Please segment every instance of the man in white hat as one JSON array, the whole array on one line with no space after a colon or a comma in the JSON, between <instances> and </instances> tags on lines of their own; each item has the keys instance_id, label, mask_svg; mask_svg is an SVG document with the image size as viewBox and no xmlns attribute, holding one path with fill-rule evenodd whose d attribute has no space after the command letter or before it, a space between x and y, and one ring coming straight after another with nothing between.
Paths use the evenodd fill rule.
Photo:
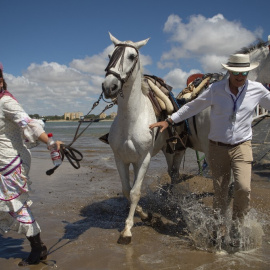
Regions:
<instances>
[{"instance_id":1,"label":"man in white hat","mask_svg":"<svg viewBox=\"0 0 270 270\"><path fill-rule=\"evenodd\" d=\"M252 135L252 122L254 110L258 104L270 111L270 92L260 83L248 80L247 79L248 72L258 66L258 63L250 63L249 55L243 54L235 54L230 56L229 62L222 66L229 71L229 78L215 83L209 86L202 94L192 101L187 103L169 118L164 121L155 123L150 125L150 129L160 127L162 132L170 125L180 122L197 114L211 105L210 121L209 144L209 162L212 173L214 189L215 191L213 202L213 207L216 212L221 214L225 218L229 205L228 194L231 172L233 173L235 184L233 207L231 235L231 245L240 246L240 235L238 229L238 224L242 224L245 214L248 212L250 204L251 180L251 167L253 159L251 143Z\"/></svg>"}]
</instances>

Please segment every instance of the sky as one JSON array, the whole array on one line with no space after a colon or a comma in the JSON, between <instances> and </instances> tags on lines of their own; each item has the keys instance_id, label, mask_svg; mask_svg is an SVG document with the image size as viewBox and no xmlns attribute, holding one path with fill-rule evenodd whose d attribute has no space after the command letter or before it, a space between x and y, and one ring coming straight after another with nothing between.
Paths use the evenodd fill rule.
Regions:
<instances>
[{"instance_id":1,"label":"sky","mask_svg":"<svg viewBox=\"0 0 270 270\"><path fill-rule=\"evenodd\" d=\"M109 36L109 32L119 40L123 41L130 40L135 42L150 38L147 44L140 49L140 59L144 68L144 73L158 76L166 80L169 85L173 86L173 93L177 95L185 87L188 76L194 73L222 72L221 63L226 63L230 54L261 39L267 41L270 34L269 12L270 8L270 1L257 0L252 4L248 1L223 1L139 0L135 1L123 0L112 1L100 0L25 0L0 0L0 24L2 34L0 40L0 60L4 68L4 75L9 90L21 104L28 114L38 114L42 116L53 115L62 115L66 112L79 112L88 113L99 96L102 90L101 85L105 75L104 70L108 63L108 55L113 51L113 46ZM93 113L98 114L103 110L106 104L102 100ZM114 107L107 114L118 109Z\"/></svg>"}]
</instances>

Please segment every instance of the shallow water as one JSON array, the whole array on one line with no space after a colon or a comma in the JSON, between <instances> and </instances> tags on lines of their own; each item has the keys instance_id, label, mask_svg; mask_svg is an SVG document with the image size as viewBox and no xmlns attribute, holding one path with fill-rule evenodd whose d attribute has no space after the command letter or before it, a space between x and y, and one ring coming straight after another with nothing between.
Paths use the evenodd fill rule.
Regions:
<instances>
[{"instance_id":1,"label":"shallow water","mask_svg":"<svg viewBox=\"0 0 270 270\"><path fill-rule=\"evenodd\" d=\"M242 240L243 248L239 250L233 250L221 240L215 247L209 241L216 221L213 217L211 206L212 200L211 180L203 177L188 177L177 185L169 193L167 187L168 179L165 162L163 155L159 154L153 158L144 182L140 204L153 213L153 221L148 224L143 223L139 218L135 216L135 224L132 230L133 236L131 244L125 246L117 244L119 233L123 228L128 211L128 202L122 197L120 180L115 167L113 155L109 146L101 142L96 138L108 132L110 123L105 121L99 129L99 123L94 123L97 127L89 130L79 139L76 146L84 155L82 166L79 170L75 170L66 162L50 177L45 176L45 171L52 166L46 147L41 145L33 150L33 167L30 175L33 182L33 211L42 228L43 239L50 251L49 259L42 264L23 269L114 269L120 270L129 269L183 269L187 270L230 269L242 270L251 269L265 270L270 268L270 221L269 198L270 191L269 170L260 168L253 171L252 192L252 208L245 222L244 236ZM27 256L29 246L22 236L10 231L10 233L0 237L0 261L1 269L22 269L16 266L20 258ZM54 137L67 143L71 142L77 123L46 123L46 132L54 132ZM188 149L183 172L196 174L198 169L196 163L194 151Z\"/></svg>"}]
</instances>

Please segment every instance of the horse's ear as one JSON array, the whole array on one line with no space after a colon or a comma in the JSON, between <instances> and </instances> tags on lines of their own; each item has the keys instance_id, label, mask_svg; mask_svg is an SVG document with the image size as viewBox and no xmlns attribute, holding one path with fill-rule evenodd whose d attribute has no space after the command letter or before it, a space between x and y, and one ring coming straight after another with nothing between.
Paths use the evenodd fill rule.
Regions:
<instances>
[{"instance_id":1,"label":"horse's ear","mask_svg":"<svg viewBox=\"0 0 270 270\"><path fill-rule=\"evenodd\" d=\"M150 38L147 38L147 39L134 43L134 45L138 50L148 42Z\"/></svg>"},{"instance_id":2,"label":"horse's ear","mask_svg":"<svg viewBox=\"0 0 270 270\"><path fill-rule=\"evenodd\" d=\"M110 37L111 41L115 44L113 45L116 45L120 43L122 42L117 39L109 32Z\"/></svg>"}]
</instances>

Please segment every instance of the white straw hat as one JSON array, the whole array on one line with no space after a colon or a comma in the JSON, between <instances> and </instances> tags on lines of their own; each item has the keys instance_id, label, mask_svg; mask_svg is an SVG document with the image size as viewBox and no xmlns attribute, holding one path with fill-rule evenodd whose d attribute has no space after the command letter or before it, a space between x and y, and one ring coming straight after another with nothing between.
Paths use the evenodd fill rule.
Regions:
<instances>
[{"instance_id":1,"label":"white straw hat","mask_svg":"<svg viewBox=\"0 0 270 270\"><path fill-rule=\"evenodd\" d=\"M249 71L256 68L259 64L258 62L250 63L250 58L248 54L234 54L232 55L231 55L227 64L222 64L222 66L226 69L231 71L242 72Z\"/></svg>"}]
</instances>

